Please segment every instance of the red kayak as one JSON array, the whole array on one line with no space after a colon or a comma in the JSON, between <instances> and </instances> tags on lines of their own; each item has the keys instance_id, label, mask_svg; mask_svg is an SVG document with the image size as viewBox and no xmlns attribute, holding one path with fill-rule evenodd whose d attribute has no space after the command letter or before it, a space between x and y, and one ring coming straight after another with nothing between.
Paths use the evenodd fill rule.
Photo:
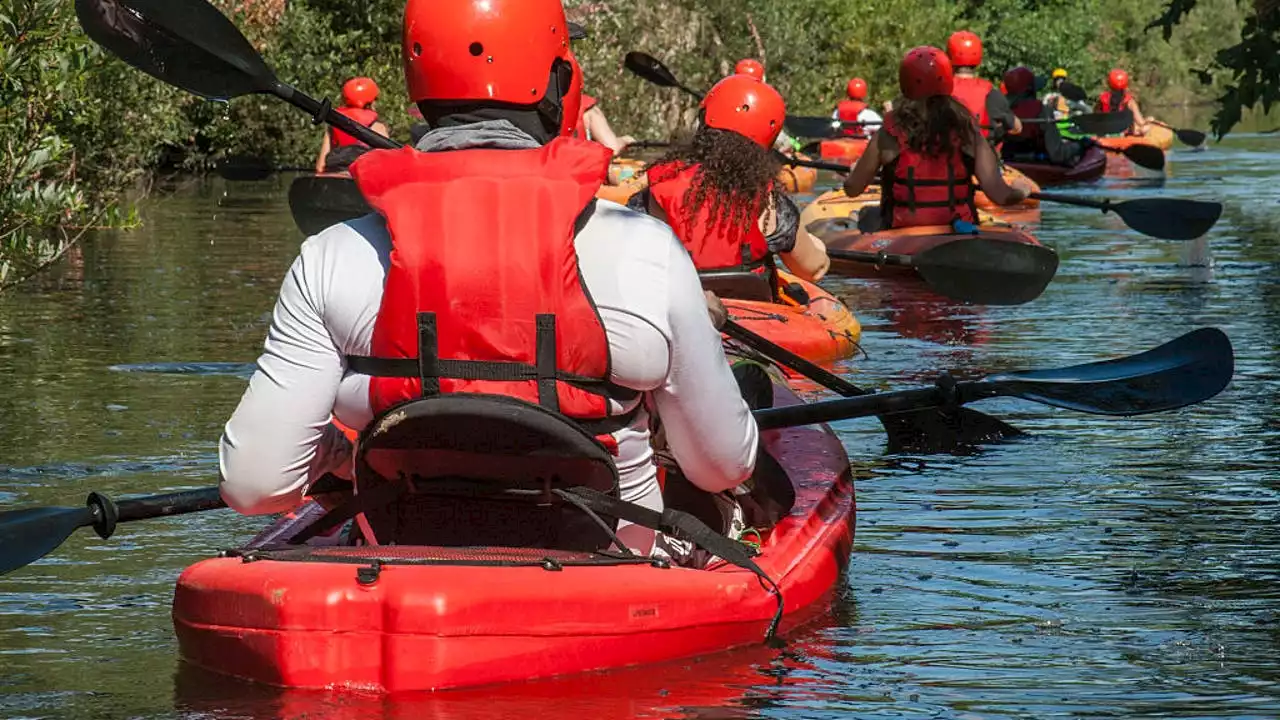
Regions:
<instances>
[{"instance_id":1,"label":"red kayak","mask_svg":"<svg viewBox=\"0 0 1280 720\"><path fill-rule=\"evenodd\" d=\"M1007 165L1018 170L1041 186L1050 186L1067 184L1092 182L1101 178L1106 171L1108 153L1098 146L1090 146L1082 155L1076 164L1068 167L1046 163L1006 161Z\"/></svg>"},{"instance_id":2,"label":"red kayak","mask_svg":"<svg viewBox=\"0 0 1280 720\"><path fill-rule=\"evenodd\" d=\"M865 138L839 138L820 141L820 155L823 160L837 162L851 165L859 159L867 147L869 140Z\"/></svg>"},{"instance_id":3,"label":"red kayak","mask_svg":"<svg viewBox=\"0 0 1280 720\"><path fill-rule=\"evenodd\" d=\"M761 643L780 612L783 629L792 629L825 613L851 552L855 493L845 449L827 427L803 427L763 432L762 447L784 472L775 473L770 497L782 504L782 519L763 535L757 566L780 588L782 603L754 573L719 561L699 570L593 553L487 547L283 545L243 548L189 567L178 580L172 612L182 658L213 672L277 686L385 693L471 687L662 662ZM288 536L315 511L281 521L258 539ZM776 405L799 403L787 386L775 385Z\"/></svg>"}]
</instances>

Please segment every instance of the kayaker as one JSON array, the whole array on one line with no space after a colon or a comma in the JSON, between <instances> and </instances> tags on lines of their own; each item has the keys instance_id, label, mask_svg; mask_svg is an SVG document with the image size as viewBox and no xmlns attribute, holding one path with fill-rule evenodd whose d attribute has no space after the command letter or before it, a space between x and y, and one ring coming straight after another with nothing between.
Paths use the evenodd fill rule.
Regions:
<instances>
[{"instance_id":1,"label":"kayaker","mask_svg":"<svg viewBox=\"0 0 1280 720\"><path fill-rule=\"evenodd\" d=\"M357 77L347 81L342 88L343 104L336 111L345 116L383 136L390 136L387 127L378 120L378 114L372 107L379 94L379 88L371 78ZM369 150L369 146L343 131L331 128L325 133L315 167L316 174L344 172L355 159Z\"/></svg>"},{"instance_id":2,"label":"kayaker","mask_svg":"<svg viewBox=\"0 0 1280 720\"><path fill-rule=\"evenodd\" d=\"M687 145L677 147L647 168L645 188L632 197L628 204L670 224L691 255L695 265L702 271L744 269L773 275L773 255L778 254L792 273L813 283L823 278L831 263L821 242L798 227L799 210L775 180L781 167L771 149L785 118L785 102L774 88L748 75L733 75L718 82L702 100L699 127Z\"/></svg>"},{"instance_id":3,"label":"kayaker","mask_svg":"<svg viewBox=\"0 0 1280 720\"><path fill-rule=\"evenodd\" d=\"M693 264L668 226L613 203L593 199L607 172L610 153L600 145L570 138L577 117L582 77L567 42L566 18L560 0L408 0L404 15L403 54L408 93L432 128L413 149L371 151L353 165L351 174L376 213L333 227L307 240L285 278L256 372L220 439L221 494L231 508L252 515L286 512L299 505L308 487L327 473L352 479L352 448L332 419L358 430L393 405L439 391L454 398L479 391L540 402L557 418L573 418L613 455L623 500L655 510L663 508L650 431L651 412L661 419L669 451L690 483L711 494L735 488L751 475L758 451L758 429L731 371ZM654 550L655 531L632 525L618 531L623 542L640 552ZM520 367L536 367L540 379L510 379ZM544 354L548 332L555 333L559 348ZM407 361L418 369L410 379L397 369Z\"/></svg>"},{"instance_id":4,"label":"kayaker","mask_svg":"<svg viewBox=\"0 0 1280 720\"><path fill-rule=\"evenodd\" d=\"M832 115L833 119L848 123L861 123L861 125L852 127L846 126L842 129L843 135L847 137L865 138L878 130L883 118L867 104L868 86L864 78L856 77L850 80L846 87L846 99L839 102Z\"/></svg>"},{"instance_id":5,"label":"kayaker","mask_svg":"<svg viewBox=\"0 0 1280 720\"><path fill-rule=\"evenodd\" d=\"M948 41L948 55L954 71L954 83L953 96L969 110L977 121L983 137L989 137L993 143L1000 143L1007 134L1019 134L1022 130L1022 125L1010 108L1003 94L989 81L977 76L977 68L982 63L983 51L982 42L976 34L962 29L952 34Z\"/></svg>"},{"instance_id":6,"label":"kayaker","mask_svg":"<svg viewBox=\"0 0 1280 720\"><path fill-rule=\"evenodd\" d=\"M1002 85L1006 89L1008 101L1014 114L1023 122L1023 133L1007 137L1001 147L1001 157L1006 160L1042 162L1070 167L1077 162L1084 149L1083 143L1064 140L1053 120L1054 113L1052 109L1036 97L1035 73L1024 65L1006 71Z\"/></svg>"},{"instance_id":7,"label":"kayaker","mask_svg":"<svg viewBox=\"0 0 1280 720\"><path fill-rule=\"evenodd\" d=\"M867 149L846 178L843 190L848 197L857 197L880 176L882 201L878 212L859 217L859 226L866 231L914 226L951 225L961 231L976 224L979 218L974 204L975 189L970 178L976 176L984 193L997 205L1013 205L1026 198L1027 190L1018 183L1011 187L1004 181L994 149L982 137L970 111L954 97L954 73L947 55L937 48L924 46L911 49L901 62L899 76L902 97L894 102L894 110L886 115L883 128L870 139Z\"/></svg>"},{"instance_id":8,"label":"kayaker","mask_svg":"<svg viewBox=\"0 0 1280 720\"><path fill-rule=\"evenodd\" d=\"M1117 68L1110 71L1107 82L1109 91L1098 97L1097 112L1106 113L1130 111L1133 116L1133 123L1128 134L1139 135L1147 134L1148 125L1133 94L1129 92L1129 77L1126 71Z\"/></svg>"}]
</instances>

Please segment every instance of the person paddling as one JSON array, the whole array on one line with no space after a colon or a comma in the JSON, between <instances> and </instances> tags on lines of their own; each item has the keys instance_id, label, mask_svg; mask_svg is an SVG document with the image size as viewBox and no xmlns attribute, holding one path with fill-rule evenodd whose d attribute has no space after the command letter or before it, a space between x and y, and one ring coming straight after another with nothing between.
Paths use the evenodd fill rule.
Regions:
<instances>
[{"instance_id":1,"label":"person paddling","mask_svg":"<svg viewBox=\"0 0 1280 720\"><path fill-rule=\"evenodd\" d=\"M1006 135L1022 133L1022 125L1010 108L1003 94L990 82L978 76L976 71L983 59L983 47L980 37L966 29L952 34L948 41L947 53L955 74L953 96L968 109L977 121L983 137L988 137L994 143L1000 143Z\"/></svg>"},{"instance_id":2,"label":"person paddling","mask_svg":"<svg viewBox=\"0 0 1280 720\"><path fill-rule=\"evenodd\" d=\"M1140 109L1137 99L1129 90L1129 77L1126 71L1118 68L1110 71L1107 81L1109 91L1099 96L1096 109L1100 113L1117 113L1128 111L1133 114L1133 123L1128 133L1134 135L1145 135L1148 129L1148 124Z\"/></svg>"},{"instance_id":3,"label":"person paddling","mask_svg":"<svg viewBox=\"0 0 1280 720\"><path fill-rule=\"evenodd\" d=\"M975 190L971 178L976 176L984 193L998 205L1014 205L1027 197L1027 190L1019 184L1012 187L1003 180L994 150L983 138L969 110L953 97L955 76L947 55L937 48L922 46L910 50L901 61L899 76L902 97L894 102L892 111L885 116L883 128L872 137L866 150L847 177L843 188L848 197L857 197L879 176L882 189L880 210L859 217L859 225L865 231L916 226L950 225L962 231L977 224L978 216L974 203Z\"/></svg>"},{"instance_id":4,"label":"person paddling","mask_svg":"<svg viewBox=\"0 0 1280 720\"><path fill-rule=\"evenodd\" d=\"M882 117L868 106L868 86L864 78L856 77L850 80L846 87L846 99L839 102L832 116L836 120L848 123L862 123L858 126L842 128L842 134L847 137L866 138L880 128Z\"/></svg>"},{"instance_id":5,"label":"person paddling","mask_svg":"<svg viewBox=\"0 0 1280 720\"><path fill-rule=\"evenodd\" d=\"M785 102L774 88L748 75L733 75L718 82L706 95L701 106L699 127L687 146L678 146L647 169L647 187L632 197L628 204L670 224L692 257L694 263L701 271L748 270L773 276L773 254L779 254L786 266L802 279L817 282L831 266L822 243L808 233L798 231L799 211L775 180L781 165L771 149L785 120Z\"/></svg>"},{"instance_id":6,"label":"person paddling","mask_svg":"<svg viewBox=\"0 0 1280 720\"><path fill-rule=\"evenodd\" d=\"M570 137L577 119L581 78L569 46L561 0L407 0L402 48L408 93L432 128L413 149L371 151L352 164L351 175L375 213L327 229L308 239L285 277L262 357L220 441L221 494L230 507L253 516L290 511L325 473L363 483L350 443L331 419L357 430L405 421L424 401L447 400L472 431L458 435L447 424L416 436L426 442L443 435L483 445L494 424L462 413L463 407L499 403L503 418L530 418L610 456L621 500L657 511L664 508L650 432L651 412L661 419L670 451L685 478L705 493L734 489L751 475L759 446L758 428L734 378L688 253L665 224L594 196L607 174L611 153L601 145ZM447 517L436 507L396 501L391 514L362 509L353 533L363 543L431 544ZM537 454L503 461L500 451L519 437L491 437L495 456L471 452L400 470L406 480L447 460L461 473L480 472L525 478L555 459ZM629 524L616 533L627 546L648 554L659 539L652 529ZM381 483L356 487L371 502L395 475L376 472ZM462 544L503 544L500 537ZM530 529L508 523L505 533Z\"/></svg>"},{"instance_id":7,"label":"person paddling","mask_svg":"<svg viewBox=\"0 0 1280 720\"><path fill-rule=\"evenodd\" d=\"M378 114L372 107L379 94L379 88L371 78L358 77L347 80L342 89L343 105L336 110L342 114L384 136L390 136L387 127L378 120ZM332 127L325 135L316 163L316 174L344 172L353 161L370 148L351 135Z\"/></svg>"},{"instance_id":8,"label":"person paddling","mask_svg":"<svg viewBox=\"0 0 1280 720\"><path fill-rule=\"evenodd\" d=\"M1084 143L1064 140L1053 121L1054 111L1036 97L1035 73L1024 65L1006 71L1002 85L1006 89L1008 101L1014 114L1021 120L1039 120L1043 122L1024 122L1022 133L1007 137L1001 147L1001 155L1004 160L1043 162L1070 167L1077 162L1084 149Z\"/></svg>"}]
</instances>

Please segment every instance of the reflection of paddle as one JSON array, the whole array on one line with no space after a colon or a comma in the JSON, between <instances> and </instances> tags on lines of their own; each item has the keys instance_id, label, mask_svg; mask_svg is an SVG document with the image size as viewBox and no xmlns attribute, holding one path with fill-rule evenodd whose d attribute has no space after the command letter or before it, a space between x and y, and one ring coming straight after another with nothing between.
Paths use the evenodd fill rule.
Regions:
<instances>
[{"instance_id":1,"label":"reflection of paddle","mask_svg":"<svg viewBox=\"0 0 1280 720\"><path fill-rule=\"evenodd\" d=\"M298 167L276 166L265 158L249 156L230 156L216 165L215 170L220 176L229 181L257 181L264 180L277 173L294 172L314 172L314 167Z\"/></svg>"},{"instance_id":2,"label":"reflection of paddle","mask_svg":"<svg viewBox=\"0 0 1280 720\"><path fill-rule=\"evenodd\" d=\"M891 452L931 453L938 452L953 452L1008 438L1023 436L1025 433L998 419L977 411L960 408L958 421L935 409L879 417L888 435L888 446ZM730 319L726 321L722 329L725 334L777 363L790 369L845 397L865 396L872 393L855 385L790 351L747 329Z\"/></svg>"},{"instance_id":3,"label":"reflection of paddle","mask_svg":"<svg viewBox=\"0 0 1280 720\"><path fill-rule=\"evenodd\" d=\"M1129 357L1060 369L1011 373L976 381L956 381L948 375L941 376L934 387L887 392L799 405L758 410L754 413L761 430L884 415L887 424L905 419L908 424L930 409L939 423L962 430L970 415L960 412L963 404L993 397L1013 397L1092 414L1127 416L1174 410L1207 400L1225 388L1233 374L1234 358L1230 341L1219 329L1199 329L1152 350ZM205 511L225 507L216 487L115 502L98 493L91 494L86 505L78 508L39 507L0 513L0 575L25 566L52 552L78 528L93 527L103 539L111 536L118 523ZM314 494L345 489L348 484L326 476L310 490Z\"/></svg>"},{"instance_id":4,"label":"reflection of paddle","mask_svg":"<svg viewBox=\"0 0 1280 720\"><path fill-rule=\"evenodd\" d=\"M1020 305L1038 298L1055 276L1059 262L1057 254L1045 246L958 234L954 241L943 243L917 254L905 255L847 250L828 245L827 252L832 261L866 264L878 267L897 267L913 269L934 293L963 302L986 305ZM857 231L856 222L849 218L829 218L815 221L805 229L823 239L841 232Z\"/></svg>"},{"instance_id":5,"label":"reflection of paddle","mask_svg":"<svg viewBox=\"0 0 1280 720\"><path fill-rule=\"evenodd\" d=\"M1099 209L1104 213L1114 213L1131 228L1141 233L1157 238L1173 240L1188 240L1200 237L1210 230L1221 216L1223 207L1220 203L1168 198L1153 198L1129 200L1115 203L1109 199L1101 200L1051 193L1032 193L1029 197L1046 202L1052 202Z\"/></svg>"},{"instance_id":6,"label":"reflection of paddle","mask_svg":"<svg viewBox=\"0 0 1280 720\"><path fill-rule=\"evenodd\" d=\"M1012 397L1091 414L1129 416L1175 410L1212 398L1227 386L1234 371L1234 358L1230 340L1217 328L1201 328L1147 352L1128 357L1060 369L1009 373L977 381L956 381L947 375L940 377L935 387L891 392L755 411L759 426L766 429L930 408L950 408L987 398Z\"/></svg>"},{"instance_id":7,"label":"reflection of paddle","mask_svg":"<svg viewBox=\"0 0 1280 720\"><path fill-rule=\"evenodd\" d=\"M1180 142L1192 147L1200 147L1207 141L1207 135L1203 132L1192 129L1175 128L1159 121L1150 120L1151 124L1157 125L1172 130ZM1085 103L1089 102L1088 94L1081 88L1065 80L1060 87L1061 94L1068 99L1077 102ZM1090 134L1118 134L1116 133L1104 133L1099 132ZM1119 132L1123 132L1127 127Z\"/></svg>"}]
</instances>

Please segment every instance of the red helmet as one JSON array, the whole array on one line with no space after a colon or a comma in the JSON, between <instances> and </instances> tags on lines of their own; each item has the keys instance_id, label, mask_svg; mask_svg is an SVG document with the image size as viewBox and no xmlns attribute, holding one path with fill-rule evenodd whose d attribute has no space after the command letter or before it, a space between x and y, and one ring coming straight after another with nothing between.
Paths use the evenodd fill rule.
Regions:
<instances>
[{"instance_id":1,"label":"red helmet","mask_svg":"<svg viewBox=\"0 0 1280 720\"><path fill-rule=\"evenodd\" d=\"M748 58L741 60L736 64L734 72L735 74L751 76L763 82L765 71L763 64L756 60Z\"/></svg>"},{"instance_id":2,"label":"red helmet","mask_svg":"<svg viewBox=\"0 0 1280 720\"><path fill-rule=\"evenodd\" d=\"M782 129L785 116L785 104L781 95L772 87L752 77L744 75L732 75L718 82L706 95L701 106L704 112L704 123L707 127L736 132L767 148L772 146Z\"/></svg>"},{"instance_id":3,"label":"red helmet","mask_svg":"<svg viewBox=\"0 0 1280 720\"><path fill-rule=\"evenodd\" d=\"M562 133L573 131L580 99L572 96L581 89L580 70L569 48L570 34L561 0L408 0L404 13L402 55L409 97L413 101L490 101L532 106L545 100L552 71L558 67L562 75Z\"/></svg>"},{"instance_id":4,"label":"red helmet","mask_svg":"<svg viewBox=\"0 0 1280 720\"><path fill-rule=\"evenodd\" d=\"M342 91L344 103L347 107L364 108L372 104L377 98L379 94L379 89L377 85L372 79L365 77L357 77L347 81L344 85Z\"/></svg>"},{"instance_id":5,"label":"red helmet","mask_svg":"<svg viewBox=\"0 0 1280 720\"><path fill-rule=\"evenodd\" d=\"M947 96L951 95L954 87L954 74L951 60L942 50L929 46L920 46L909 51L904 57L900 66L899 75L900 88L904 96L909 99L922 99L938 95Z\"/></svg>"},{"instance_id":6,"label":"red helmet","mask_svg":"<svg viewBox=\"0 0 1280 720\"><path fill-rule=\"evenodd\" d=\"M975 33L965 30L961 30L952 34L948 40L947 53L954 67L976 67L981 64L983 53L983 48L981 40Z\"/></svg>"},{"instance_id":7,"label":"red helmet","mask_svg":"<svg viewBox=\"0 0 1280 720\"><path fill-rule=\"evenodd\" d=\"M1129 76L1124 70L1116 68L1110 71L1108 78L1108 84L1111 90L1119 92L1127 90L1129 86Z\"/></svg>"},{"instance_id":8,"label":"red helmet","mask_svg":"<svg viewBox=\"0 0 1280 720\"><path fill-rule=\"evenodd\" d=\"M1005 72L1003 84L1005 87L1005 93L1011 95L1021 95L1033 90L1035 83L1035 74L1028 68L1024 66L1020 66Z\"/></svg>"},{"instance_id":9,"label":"red helmet","mask_svg":"<svg viewBox=\"0 0 1280 720\"><path fill-rule=\"evenodd\" d=\"M849 99L859 101L866 100L868 93L868 86L864 79L855 77L848 82L846 91Z\"/></svg>"}]
</instances>

